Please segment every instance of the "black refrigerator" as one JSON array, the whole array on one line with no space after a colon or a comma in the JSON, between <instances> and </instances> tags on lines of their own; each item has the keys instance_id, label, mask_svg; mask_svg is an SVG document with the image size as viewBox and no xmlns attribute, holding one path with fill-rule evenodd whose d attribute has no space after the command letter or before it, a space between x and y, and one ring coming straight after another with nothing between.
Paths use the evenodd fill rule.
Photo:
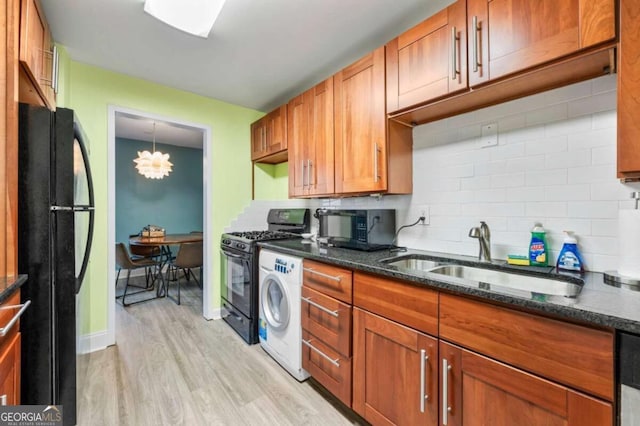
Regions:
<instances>
[{"instance_id":1,"label":"black refrigerator","mask_svg":"<svg viewBox=\"0 0 640 426\"><path fill-rule=\"evenodd\" d=\"M32 306L21 319L22 344L21 357L21 404L63 405L63 424L70 425L76 424L76 399L77 387L76 366L77 342L76 317L76 301L86 270L93 236L94 204L93 190L84 134L72 110L59 108L54 112L42 107L20 104L19 113L19 157L18 172L19 180L18 269L21 274L28 274L28 281L21 289L22 301L31 300Z\"/></svg>"}]
</instances>

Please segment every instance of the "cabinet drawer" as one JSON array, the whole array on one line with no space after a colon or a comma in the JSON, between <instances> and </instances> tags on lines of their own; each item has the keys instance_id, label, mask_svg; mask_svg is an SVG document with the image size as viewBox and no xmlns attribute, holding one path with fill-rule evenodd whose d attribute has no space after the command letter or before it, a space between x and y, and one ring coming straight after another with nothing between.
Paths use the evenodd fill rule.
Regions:
<instances>
[{"instance_id":1,"label":"cabinet drawer","mask_svg":"<svg viewBox=\"0 0 640 426\"><path fill-rule=\"evenodd\" d=\"M316 380L347 406L351 407L351 396L352 386L351 369L352 361L350 357L344 357L323 343L316 337L303 329L302 362L303 368Z\"/></svg>"},{"instance_id":2,"label":"cabinet drawer","mask_svg":"<svg viewBox=\"0 0 640 426\"><path fill-rule=\"evenodd\" d=\"M302 292L301 306L302 310L302 327L344 356L349 357L351 354L351 338L352 310L351 306L309 288L303 287Z\"/></svg>"},{"instance_id":3,"label":"cabinet drawer","mask_svg":"<svg viewBox=\"0 0 640 426\"><path fill-rule=\"evenodd\" d=\"M493 358L605 399L612 402L614 387L613 374L614 336L612 332L593 329L587 327L551 319L450 295L440 294L440 337Z\"/></svg>"},{"instance_id":4,"label":"cabinet drawer","mask_svg":"<svg viewBox=\"0 0 640 426\"><path fill-rule=\"evenodd\" d=\"M436 336L438 335L438 292L400 281L356 272L354 276L354 305L420 331Z\"/></svg>"},{"instance_id":5,"label":"cabinet drawer","mask_svg":"<svg viewBox=\"0 0 640 426\"><path fill-rule=\"evenodd\" d=\"M303 285L314 289L334 298L350 304L352 303L352 272L349 270L312 261L305 260L303 264Z\"/></svg>"}]
</instances>

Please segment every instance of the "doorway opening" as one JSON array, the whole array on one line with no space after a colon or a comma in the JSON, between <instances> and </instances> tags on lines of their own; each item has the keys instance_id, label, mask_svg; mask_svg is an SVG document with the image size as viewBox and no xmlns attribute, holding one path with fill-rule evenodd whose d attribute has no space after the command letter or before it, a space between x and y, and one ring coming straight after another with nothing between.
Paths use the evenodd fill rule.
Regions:
<instances>
[{"instance_id":1,"label":"doorway opening","mask_svg":"<svg viewBox=\"0 0 640 426\"><path fill-rule=\"evenodd\" d=\"M165 229L166 234L188 234L192 232L202 232L203 237L202 296L202 314L205 319L213 319L211 267L211 226L212 220L210 181L212 162L210 150L211 142L211 130L209 126L136 110L110 106L108 114L108 201L108 241L109 246L108 271L108 336L109 344L115 344L116 288L116 276L115 247L118 242L127 243L131 235L138 233L147 225L157 225ZM173 164L173 171L162 179L147 179L136 172L134 160L139 150L153 151L152 143L155 138L155 150L171 154L170 160ZM176 291L175 284L170 284L172 293ZM164 303L160 301L151 301L147 303Z\"/></svg>"}]
</instances>

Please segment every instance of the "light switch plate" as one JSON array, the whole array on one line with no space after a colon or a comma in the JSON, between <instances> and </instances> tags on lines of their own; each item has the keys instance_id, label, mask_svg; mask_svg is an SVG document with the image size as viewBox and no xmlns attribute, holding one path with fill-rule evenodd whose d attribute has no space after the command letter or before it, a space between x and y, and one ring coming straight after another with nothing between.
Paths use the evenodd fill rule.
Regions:
<instances>
[{"instance_id":1,"label":"light switch plate","mask_svg":"<svg viewBox=\"0 0 640 426\"><path fill-rule=\"evenodd\" d=\"M497 123L489 123L489 124L482 126L481 135L478 145L479 148L485 148L498 145L498 127Z\"/></svg>"}]
</instances>

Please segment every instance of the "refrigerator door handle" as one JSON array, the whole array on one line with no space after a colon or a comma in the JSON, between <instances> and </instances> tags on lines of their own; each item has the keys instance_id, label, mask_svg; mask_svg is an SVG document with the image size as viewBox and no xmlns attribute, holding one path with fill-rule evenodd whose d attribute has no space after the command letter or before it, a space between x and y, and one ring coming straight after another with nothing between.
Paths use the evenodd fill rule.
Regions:
<instances>
[{"instance_id":1,"label":"refrigerator door handle","mask_svg":"<svg viewBox=\"0 0 640 426\"><path fill-rule=\"evenodd\" d=\"M20 308L20 309L5 326L0 328L0 337L5 336L11 329L26 310L30 306L31 302L30 299L23 304L7 306L0 308L0 310L13 309Z\"/></svg>"},{"instance_id":2,"label":"refrigerator door handle","mask_svg":"<svg viewBox=\"0 0 640 426\"><path fill-rule=\"evenodd\" d=\"M81 205L71 206L57 206L55 205L50 207L50 211L54 212L61 211L75 212L94 211L96 207L90 206Z\"/></svg>"}]
</instances>

